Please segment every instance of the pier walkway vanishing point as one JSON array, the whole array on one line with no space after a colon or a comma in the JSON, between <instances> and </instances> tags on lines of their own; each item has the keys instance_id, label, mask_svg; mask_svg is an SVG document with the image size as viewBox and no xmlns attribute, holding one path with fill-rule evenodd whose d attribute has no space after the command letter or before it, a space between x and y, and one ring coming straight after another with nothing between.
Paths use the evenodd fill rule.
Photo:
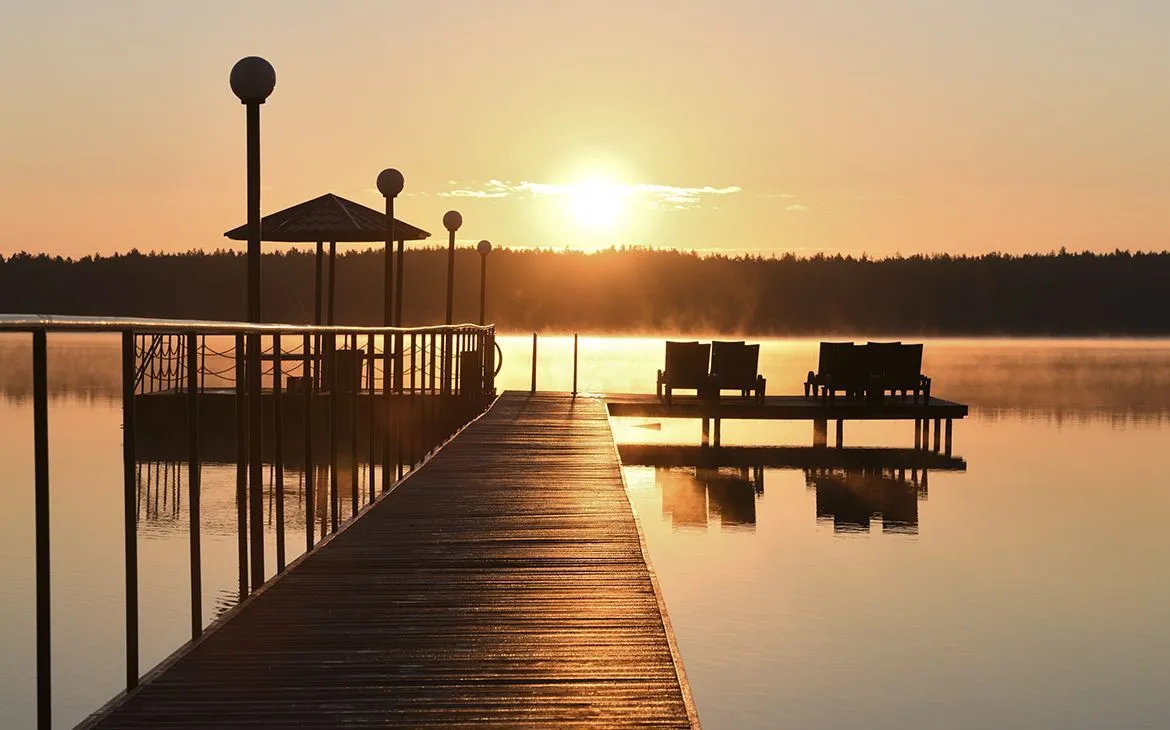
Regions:
<instances>
[{"instance_id":1,"label":"pier walkway vanishing point","mask_svg":"<svg viewBox=\"0 0 1170 730\"><path fill-rule=\"evenodd\" d=\"M488 411L349 526L225 616L198 640L147 676L139 688L97 712L85 725L102 728L418 726L426 725L664 727L698 727L698 721L669 624L624 487L604 400L566 395L504 393Z\"/></svg>"}]
</instances>

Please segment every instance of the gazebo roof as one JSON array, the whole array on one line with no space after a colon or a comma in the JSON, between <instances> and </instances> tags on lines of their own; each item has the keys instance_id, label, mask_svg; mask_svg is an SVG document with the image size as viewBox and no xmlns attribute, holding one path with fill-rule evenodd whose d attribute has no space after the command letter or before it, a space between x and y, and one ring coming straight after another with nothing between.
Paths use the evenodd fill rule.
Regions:
<instances>
[{"instance_id":1,"label":"gazebo roof","mask_svg":"<svg viewBox=\"0 0 1170 730\"><path fill-rule=\"evenodd\" d=\"M275 242L315 242L319 241L354 242L374 242L386 240L386 217L384 213L330 193L268 215L261 218L261 240ZM430 233L395 218L393 240L423 240L430 237ZM225 232L225 237L234 240L248 240L247 224Z\"/></svg>"}]
</instances>

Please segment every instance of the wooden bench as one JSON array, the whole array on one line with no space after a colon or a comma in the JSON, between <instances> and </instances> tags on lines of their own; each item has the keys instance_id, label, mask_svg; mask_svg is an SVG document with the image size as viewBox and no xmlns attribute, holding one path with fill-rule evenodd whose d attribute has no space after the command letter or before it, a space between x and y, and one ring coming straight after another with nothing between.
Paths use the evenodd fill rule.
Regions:
<instances>
[{"instance_id":1,"label":"wooden bench","mask_svg":"<svg viewBox=\"0 0 1170 730\"><path fill-rule=\"evenodd\" d=\"M711 345L697 342L682 342L666 341L665 370L658 370L656 392L658 398L669 404L671 400L672 392L677 389L693 389L701 397L707 396L710 383L709 366Z\"/></svg>"},{"instance_id":2,"label":"wooden bench","mask_svg":"<svg viewBox=\"0 0 1170 730\"><path fill-rule=\"evenodd\" d=\"M833 401L840 390L847 397L881 400L886 392L904 397L912 396L916 403L922 396L929 402L931 379L921 372L923 345L897 342L870 342L863 346L855 345L851 342L821 342L817 372L810 371L804 385L805 397L823 397Z\"/></svg>"},{"instance_id":3,"label":"wooden bench","mask_svg":"<svg viewBox=\"0 0 1170 730\"><path fill-rule=\"evenodd\" d=\"M742 341L731 342L725 341L714 341L712 345L711 358L711 387L713 396L717 397L721 390L738 390L743 397L751 397L754 401L762 403L765 397L766 379L758 373L759 350L760 346L756 344L749 345Z\"/></svg>"},{"instance_id":4,"label":"wooden bench","mask_svg":"<svg viewBox=\"0 0 1170 730\"><path fill-rule=\"evenodd\" d=\"M931 379L921 372L923 349L923 344L903 344L899 342L869 342L865 347L866 353L865 357L869 378L867 385L867 392L870 397L880 399L887 391L892 395L900 394L903 399L911 395L916 403L922 395L928 402L930 398Z\"/></svg>"},{"instance_id":5,"label":"wooden bench","mask_svg":"<svg viewBox=\"0 0 1170 730\"><path fill-rule=\"evenodd\" d=\"M834 401L838 390L844 392L847 397L854 396L860 397L864 393L865 379L861 360L862 350L851 342L820 342L817 371L809 371L804 386L805 397L824 397Z\"/></svg>"}]
</instances>

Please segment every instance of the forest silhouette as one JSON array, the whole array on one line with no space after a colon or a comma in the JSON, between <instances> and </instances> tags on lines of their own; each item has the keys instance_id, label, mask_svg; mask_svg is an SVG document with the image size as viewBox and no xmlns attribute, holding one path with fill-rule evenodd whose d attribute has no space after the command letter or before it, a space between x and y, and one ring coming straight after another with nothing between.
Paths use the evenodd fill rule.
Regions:
<instances>
[{"instance_id":1,"label":"forest silhouette","mask_svg":"<svg viewBox=\"0 0 1170 730\"><path fill-rule=\"evenodd\" d=\"M1028 335L1160 335L1170 333L1167 284L1170 280L1170 254L1117 251L1107 254L1058 252L1032 255L918 256L879 259L845 256L782 257L728 256L633 248L595 252L501 249L488 257L487 317L503 331L787 334ZM236 250L176 253L131 253L75 259L20 253L0 259L0 312L19 313L196 318L244 320L246 257ZM264 321L307 324L313 320L314 253L304 248L265 253L262 263ZM347 251L342 247L337 266L336 322L342 324L380 325L382 307L381 250ZM444 318L447 250L430 246L406 252L403 318L405 325L435 324ZM455 320L465 322L478 319L480 259L473 249L456 251Z\"/></svg>"}]
</instances>

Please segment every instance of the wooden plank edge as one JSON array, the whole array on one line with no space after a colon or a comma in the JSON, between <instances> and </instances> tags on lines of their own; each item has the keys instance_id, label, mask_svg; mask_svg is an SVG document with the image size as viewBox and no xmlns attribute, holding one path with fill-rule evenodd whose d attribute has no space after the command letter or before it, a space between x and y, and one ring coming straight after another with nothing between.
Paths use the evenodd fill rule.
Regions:
<instances>
[{"instance_id":1,"label":"wooden plank edge","mask_svg":"<svg viewBox=\"0 0 1170 730\"><path fill-rule=\"evenodd\" d=\"M483 412L459 429L449 438L438 446L417 468L412 470L391 485L390 489L382 493L340 525L337 531L318 542L312 552L302 554L245 599L220 615L205 628L198 639L185 642L140 678L137 686L129 691L123 690L90 714L75 726L75 730L90 730L107 719L113 713L214 634L269 589L307 559L313 556L346 531L362 517L428 465L462 433L489 413L500 400L499 393Z\"/></svg>"},{"instance_id":2,"label":"wooden plank edge","mask_svg":"<svg viewBox=\"0 0 1170 730\"><path fill-rule=\"evenodd\" d=\"M617 462L622 485L623 495L628 506L637 531L640 551L649 576L662 623L689 723L693 730L701 730L701 725L687 677L683 661L669 617L665 601L651 560L642 525L634 510L625 477L619 449L615 440L607 403L602 399L602 406L605 410L609 429L610 444Z\"/></svg>"}]
</instances>

